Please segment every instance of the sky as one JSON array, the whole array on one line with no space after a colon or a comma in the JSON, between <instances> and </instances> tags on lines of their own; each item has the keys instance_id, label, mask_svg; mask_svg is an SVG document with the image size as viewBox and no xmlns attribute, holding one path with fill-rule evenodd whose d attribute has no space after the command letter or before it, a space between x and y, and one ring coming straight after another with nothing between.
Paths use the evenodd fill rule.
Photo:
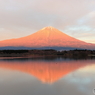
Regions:
<instances>
[{"instance_id":1,"label":"sky","mask_svg":"<svg viewBox=\"0 0 95 95\"><path fill-rule=\"evenodd\" d=\"M0 40L10 39L15 38L23 37L34 33L43 28L49 26L55 27L56 28L64 33L65 33L80 40L90 43L95 43L95 0L0 0Z\"/></svg>"}]
</instances>

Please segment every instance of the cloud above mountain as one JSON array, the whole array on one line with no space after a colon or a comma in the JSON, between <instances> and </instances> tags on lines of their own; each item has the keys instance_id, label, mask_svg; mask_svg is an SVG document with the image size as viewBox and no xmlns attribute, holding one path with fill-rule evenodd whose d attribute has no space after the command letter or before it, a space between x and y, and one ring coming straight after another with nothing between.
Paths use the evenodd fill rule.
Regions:
<instances>
[{"instance_id":1,"label":"cloud above mountain","mask_svg":"<svg viewBox=\"0 0 95 95\"><path fill-rule=\"evenodd\" d=\"M82 34L84 33L93 34L93 30L95 32L95 11L95 0L22 0L4 0L0 1L0 36L1 34L0 40L2 40L10 38L18 38L24 36L29 35L37 31L42 28L47 26L51 26L55 27L64 32L72 36L80 39L84 39L85 42L84 36L83 38ZM87 28L83 28L84 29L80 31L80 27L84 27L83 26L87 27ZM87 40L91 39L91 37L87 36L86 39ZM74 31L71 30L74 29L76 28L75 33ZM91 29L87 31L87 30L88 27L89 28ZM74 32L74 36L73 33L73 32ZM79 36L77 35L80 34ZM95 37L95 34L94 35Z\"/></svg>"}]
</instances>

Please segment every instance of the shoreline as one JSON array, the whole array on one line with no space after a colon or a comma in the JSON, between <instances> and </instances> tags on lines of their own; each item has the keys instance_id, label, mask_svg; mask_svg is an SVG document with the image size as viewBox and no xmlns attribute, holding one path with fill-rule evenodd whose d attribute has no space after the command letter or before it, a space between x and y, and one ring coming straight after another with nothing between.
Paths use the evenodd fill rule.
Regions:
<instances>
[{"instance_id":1,"label":"shoreline","mask_svg":"<svg viewBox=\"0 0 95 95\"><path fill-rule=\"evenodd\" d=\"M57 57L64 58L82 58L80 59L85 58L83 59L88 58L94 58L95 56L95 50L79 50L75 49L77 50L62 51L50 50L1 50L0 53L0 59L6 57L4 58L8 57L6 58L10 57L21 58L51 58L49 57L54 58L52 57L57 58Z\"/></svg>"}]
</instances>

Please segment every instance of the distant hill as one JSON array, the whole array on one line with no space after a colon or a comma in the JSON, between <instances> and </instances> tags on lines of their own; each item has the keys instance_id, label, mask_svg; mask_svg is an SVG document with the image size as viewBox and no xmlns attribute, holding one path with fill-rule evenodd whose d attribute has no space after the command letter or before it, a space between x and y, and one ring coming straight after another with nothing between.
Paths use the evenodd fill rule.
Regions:
<instances>
[{"instance_id":1,"label":"distant hill","mask_svg":"<svg viewBox=\"0 0 95 95\"><path fill-rule=\"evenodd\" d=\"M55 28L51 27L46 27L42 29L35 33L28 36L15 39L12 39L0 41L0 47L1 51L3 49L45 49L43 48L47 49L45 48L60 50L58 49L62 50L62 49L64 50L65 49L69 50L67 49L77 49L75 48L82 49L95 49L95 44L86 43L86 42L78 40L78 39L71 37L62 32Z\"/></svg>"},{"instance_id":2,"label":"distant hill","mask_svg":"<svg viewBox=\"0 0 95 95\"><path fill-rule=\"evenodd\" d=\"M80 50L82 48L78 48L68 47L37 47L39 48L35 47L14 47L8 46L10 47L0 47L0 50L32 50L36 49L39 50L52 49L60 51L61 50L72 50L79 49Z\"/></svg>"}]
</instances>

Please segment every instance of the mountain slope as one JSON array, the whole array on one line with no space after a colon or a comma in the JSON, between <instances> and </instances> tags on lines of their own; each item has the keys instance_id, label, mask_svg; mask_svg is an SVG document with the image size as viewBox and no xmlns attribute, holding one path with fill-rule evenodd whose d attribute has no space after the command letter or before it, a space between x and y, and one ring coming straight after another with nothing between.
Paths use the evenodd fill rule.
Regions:
<instances>
[{"instance_id":1,"label":"mountain slope","mask_svg":"<svg viewBox=\"0 0 95 95\"><path fill-rule=\"evenodd\" d=\"M90 44L79 40L69 36L60 31L59 30L52 27L46 27L33 34L25 37L14 39L7 40L1 41L0 42L0 47L12 46L15 47L67 47L82 48L89 49L93 49L95 46L94 44Z\"/></svg>"}]
</instances>

